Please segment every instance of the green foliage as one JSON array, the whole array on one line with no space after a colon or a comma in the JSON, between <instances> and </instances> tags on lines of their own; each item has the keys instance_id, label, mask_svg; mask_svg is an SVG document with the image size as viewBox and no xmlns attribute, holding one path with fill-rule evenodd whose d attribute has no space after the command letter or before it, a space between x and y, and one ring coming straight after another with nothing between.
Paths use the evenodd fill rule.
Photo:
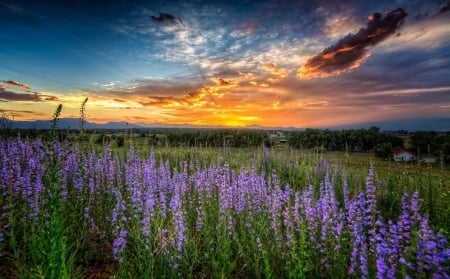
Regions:
<instances>
[{"instance_id":1,"label":"green foliage","mask_svg":"<svg viewBox=\"0 0 450 279\"><path fill-rule=\"evenodd\" d=\"M375 146L374 151L375 156L378 158L384 159L385 160L389 160L393 158L393 155L394 149L393 149L391 144L389 143L382 143L384 144L379 144Z\"/></svg>"},{"instance_id":2,"label":"green foliage","mask_svg":"<svg viewBox=\"0 0 450 279\"><path fill-rule=\"evenodd\" d=\"M402 139L392 135L380 132L379 127L373 127L369 129L342 130L337 131L314 129L307 128L305 131L298 131L289 133L288 138L289 145L296 148L304 148L308 149L315 148L320 148L322 147L329 151L348 151L369 152L374 150L375 146L382 144L390 144L394 147L402 147L404 143Z\"/></svg>"},{"instance_id":3,"label":"green foliage","mask_svg":"<svg viewBox=\"0 0 450 279\"><path fill-rule=\"evenodd\" d=\"M412 134L410 139L411 149L416 152L422 155L430 155L438 157L438 158L442 156L443 161L448 164L450 161L450 133L440 133L433 131L420 131Z\"/></svg>"},{"instance_id":4,"label":"green foliage","mask_svg":"<svg viewBox=\"0 0 450 279\"><path fill-rule=\"evenodd\" d=\"M58 140L57 127L59 119L62 109L62 104L60 104L56 109L52 117L50 131L50 137L53 142L55 142Z\"/></svg>"},{"instance_id":5,"label":"green foliage","mask_svg":"<svg viewBox=\"0 0 450 279\"><path fill-rule=\"evenodd\" d=\"M222 147L226 146L233 147L248 147L261 146L267 137L266 133L245 129L232 130L228 129L218 129L216 130L206 130L192 131L188 130L182 131L171 131L164 133L167 139L167 145L174 147L177 146L183 146L188 147L192 146L215 147Z\"/></svg>"},{"instance_id":6,"label":"green foliage","mask_svg":"<svg viewBox=\"0 0 450 279\"><path fill-rule=\"evenodd\" d=\"M85 133L85 127L84 127L86 120L86 104L88 100L88 98L85 98L81 105L80 110L80 124L79 131L80 133L79 138L80 142L84 142L86 140Z\"/></svg>"},{"instance_id":7,"label":"green foliage","mask_svg":"<svg viewBox=\"0 0 450 279\"><path fill-rule=\"evenodd\" d=\"M350 240L347 233L324 248L328 255L326 260L333 265L325 271L319 253L310 238L306 223L298 229L282 227L278 235L271 229L270 216L249 211L238 215L230 211L219 212L220 196L216 191L200 198L193 181L186 188L183 212L186 224L186 237L188 241L183 248L180 261L161 250L160 239L174 235L174 227L169 225L175 217L156 210L150 220L149 237L143 236L141 229L143 217L130 208L124 213L124 225L128 231L127 248L123 253L124 262L120 265L112 260L112 245L116 232L111 231L111 216L117 198L109 191L112 187L119 190L125 205L132 204L136 194L126 182L124 171L126 160L122 155L131 148L121 133L107 134L97 134L96 143L101 144L113 140L119 149L110 150L108 144L98 153L90 149L78 153L76 146L60 145L53 141L46 143L50 153L59 155L41 159L46 163L44 182L47 191L42 193L42 213L36 223L32 221L20 222L32 213L26 205L26 199L0 201L11 212L6 223L11 227L6 236L5 253L15 262L4 261L0 267L6 266L21 278L76 278L95 270L100 273L107 269L111 278L343 278L347 278ZM418 190L423 201L423 212L429 216L433 227L447 233L450 226L450 207L449 173L443 169L423 168L419 165L401 164L375 159L371 154L331 152L327 150L338 149L342 142L332 140L335 135L346 135L344 145L349 144L351 151L359 148L371 140L360 132L355 133L364 140L351 142L352 133L310 130L317 152L294 149L263 148L260 144L267 139L263 132L245 133L241 131L215 131L155 133L138 137L145 143L137 153L144 159L154 154L158 166L168 164L174 175L185 176L210 166L226 166L238 174L247 171L265 175L268 180L273 182L272 174L276 173L283 190L288 183L292 191L302 191L309 185L314 185L316 194L327 173L336 188L336 196L341 206L345 200L342 194L344 180L348 183L350 195L354 195L360 191L370 164L374 164L377 171L377 208L384 218L395 220L401 212L401 196L404 190L408 193ZM80 155L72 158L81 172L81 185L67 184L67 199L62 188L64 175L70 174L62 164L73 153ZM387 156L394 146L387 136L387 141L377 145L374 151ZM86 168L90 161L105 163L105 168L88 175ZM291 235L291 244L278 247L277 236ZM203 228L197 230L195 226L199 213L196 208L201 208L205 222ZM95 193L89 191L89 185L95 181L103 190ZM292 133L293 145L297 139L307 147L308 140ZM252 143L257 147L233 148L229 146ZM343 252L333 251L338 242L344 247ZM108 169L117 169L117 176L111 178ZM9 273L5 275L0 270L0 277L11 277ZM229 230L228 223L231 219L234 225ZM367 134L378 134L377 128ZM89 207L88 218L83 215ZM292 204L293 200L287 200L285 205ZM247 140L255 135L256 140ZM170 203L172 196L165 198ZM380 133L377 141L384 136ZM167 228L167 233L160 229Z\"/></svg>"},{"instance_id":8,"label":"green foliage","mask_svg":"<svg viewBox=\"0 0 450 279\"><path fill-rule=\"evenodd\" d=\"M125 143L125 139L123 135L120 135L115 137L115 141L117 145L118 148L119 146L119 148L124 146Z\"/></svg>"}]
</instances>

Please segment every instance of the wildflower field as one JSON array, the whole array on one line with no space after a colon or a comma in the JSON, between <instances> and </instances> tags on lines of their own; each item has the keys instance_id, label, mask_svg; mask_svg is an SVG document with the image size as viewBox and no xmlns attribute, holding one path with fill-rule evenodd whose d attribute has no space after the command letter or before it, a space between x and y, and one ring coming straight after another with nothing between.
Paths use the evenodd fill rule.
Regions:
<instances>
[{"instance_id":1,"label":"wildflower field","mask_svg":"<svg viewBox=\"0 0 450 279\"><path fill-rule=\"evenodd\" d=\"M107 145L100 151L73 143L48 140L29 140L17 138L0 141L0 277L7 278L449 278L450 246L447 238L450 231L450 194L449 171L420 170L405 164L385 166L376 161L367 161L356 166L352 157L338 158L308 151L271 148L238 149L222 148L146 149L129 145L121 149L112 149Z\"/></svg>"}]
</instances>

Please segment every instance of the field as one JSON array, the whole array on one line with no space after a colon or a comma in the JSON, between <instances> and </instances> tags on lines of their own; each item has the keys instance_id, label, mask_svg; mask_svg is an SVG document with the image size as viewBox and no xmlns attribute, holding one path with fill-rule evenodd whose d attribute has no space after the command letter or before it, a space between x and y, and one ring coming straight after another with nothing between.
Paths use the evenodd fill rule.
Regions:
<instances>
[{"instance_id":1,"label":"field","mask_svg":"<svg viewBox=\"0 0 450 279\"><path fill-rule=\"evenodd\" d=\"M450 172L445 165L422 165L378 160L371 153L325 152L290 148L286 146L247 148L188 148L150 147L136 143L128 143L120 148L105 144L103 148L58 141L27 140L20 139L0 140L0 186L2 195L0 201L0 277L5 278L395 278L449 278L450 246L446 238L450 232Z\"/></svg>"}]
</instances>

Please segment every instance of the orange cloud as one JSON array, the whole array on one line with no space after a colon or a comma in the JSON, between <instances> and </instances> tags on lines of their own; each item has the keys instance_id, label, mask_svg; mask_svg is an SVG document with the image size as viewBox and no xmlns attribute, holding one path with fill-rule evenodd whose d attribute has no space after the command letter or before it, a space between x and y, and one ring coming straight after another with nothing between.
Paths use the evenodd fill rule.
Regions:
<instances>
[{"instance_id":1,"label":"orange cloud","mask_svg":"<svg viewBox=\"0 0 450 279\"><path fill-rule=\"evenodd\" d=\"M218 107L216 100L222 98L225 94L223 90L233 88L239 85L239 82L235 80L226 80L222 78L210 78L216 84L206 84L199 88L196 92L186 93L182 97L168 96L152 96L146 97L146 101L138 102L144 106L148 106L170 108L178 108L182 107L199 108Z\"/></svg>"},{"instance_id":2,"label":"orange cloud","mask_svg":"<svg viewBox=\"0 0 450 279\"><path fill-rule=\"evenodd\" d=\"M284 69L280 68L277 67L275 63L269 63L264 65L263 65L262 69L266 71L271 73L275 77L271 77L267 79L267 82L271 83L275 83L278 82L288 76L288 71Z\"/></svg>"},{"instance_id":3,"label":"orange cloud","mask_svg":"<svg viewBox=\"0 0 450 279\"><path fill-rule=\"evenodd\" d=\"M5 82L3 83L9 86L14 86L23 88L25 90L29 91L30 89L30 88L27 84L18 82L19 81L10 80L6 80L2 82Z\"/></svg>"},{"instance_id":4,"label":"orange cloud","mask_svg":"<svg viewBox=\"0 0 450 279\"><path fill-rule=\"evenodd\" d=\"M395 33L402 21L408 14L400 8L387 13L383 19L380 13L375 13L368 17L367 28L361 28L357 34L351 34L338 41L335 45L325 49L315 56L310 58L298 71L297 77L303 79L308 79L332 76L348 72L357 68L370 57L369 48L376 45L394 33Z\"/></svg>"}]
</instances>

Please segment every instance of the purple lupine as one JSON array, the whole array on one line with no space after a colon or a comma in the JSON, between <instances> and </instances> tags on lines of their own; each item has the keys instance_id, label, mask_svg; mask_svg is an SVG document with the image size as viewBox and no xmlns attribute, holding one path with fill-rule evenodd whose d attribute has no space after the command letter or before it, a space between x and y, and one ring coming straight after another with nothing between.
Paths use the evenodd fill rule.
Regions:
<instances>
[{"instance_id":1,"label":"purple lupine","mask_svg":"<svg viewBox=\"0 0 450 279\"><path fill-rule=\"evenodd\" d=\"M144 207L144 200L142 190L143 169L140 161L139 156L134 150L133 148L130 148L127 155L127 164L125 164L125 182L129 189L131 193L131 206L133 210L133 217L137 218L143 213Z\"/></svg>"},{"instance_id":2,"label":"purple lupine","mask_svg":"<svg viewBox=\"0 0 450 279\"><path fill-rule=\"evenodd\" d=\"M442 232L438 232L436 238L436 252L433 256L433 257L432 261L437 270L433 275L433 278L441 278L446 279L450 278L450 264L449 266L450 258L450 248L448 248L447 244L447 240L443 233Z\"/></svg>"},{"instance_id":3,"label":"purple lupine","mask_svg":"<svg viewBox=\"0 0 450 279\"><path fill-rule=\"evenodd\" d=\"M167 217L167 211L168 209L167 204L167 200L168 198L167 193L170 193L171 189L170 188L170 176L171 178L170 170L170 166L169 161L164 162L166 163L160 162L160 165L158 169L158 180L157 187L158 187L157 191L159 195L159 199L157 204L159 205L159 212L163 219Z\"/></svg>"},{"instance_id":4,"label":"purple lupine","mask_svg":"<svg viewBox=\"0 0 450 279\"><path fill-rule=\"evenodd\" d=\"M302 192L301 198L303 209L302 207L306 220L306 226L309 232L309 241L311 241L314 245L317 241L315 237L316 231L318 224L316 220L317 217L316 208L314 205L313 199L314 193L314 186L310 184L306 191Z\"/></svg>"},{"instance_id":5,"label":"purple lupine","mask_svg":"<svg viewBox=\"0 0 450 279\"><path fill-rule=\"evenodd\" d=\"M397 223L397 229L399 241L399 249L400 249L406 253L409 248L411 240L411 229L413 225L414 219L413 221L413 216L410 215L410 211L408 201L408 194L405 192L402 196L402 212L400 217Z\"/></svg>"},{"instance_id":6,"label":"purple lupine","mask_svg":"<svg viewBox=\"0 0 450 279\"><path fill-rule=\"evenodd\" d=\"M348 211L349 203L349 195L348 184L347 180L344 180L343 184L343 188L344 204L344 208L347 212Z\"/></svg>"},{"instance_id":7,"label":"purple lupine","mask_svg":"<svg viewBox=\"0 0 450 279\"><path fill-rule=\"evenodd\" d=\"M245 210L246 200L252 197L245 194L248 189L248 178L243 168L241 168L240 173L237 179L236 184L237 189L236 190L237 199L235 203L234 204L234 209L236 213L236 214L240 214Z\"/></svg>"},{"instance_id":8,"label":"purple lupine","mask_svg":"<svg viewBox=\"0 0 450 279\"><path fill-rule=\"evenodd\" d=\"M170 210L173 217L173 222L174 234L171 240L171 245L173 250L176 251L177 256L177 260L182 260L182 254L183 246L186 240L185 234L184 215L182 205L181 187L178 184L175 188L170 201ZM177 264L175 261L173 264Z\"/></svg>"},{"instance_id":9,"label":"purple lupine","mask_svg":"<svg viewBox=\"0 0 450 279\"><path fill-rule=\"evenodd\" d=\"M150 220L153 219L156 202L155 197L155 187L151 187L156 183L156 173L154 173L154 156L153 151L149 159L143 165L143 188L144 186L143 193L144 191L143 197L144 201L143 202L143 215L141 223L143 225L142 230L142 234L144 238L147 246L149 242L150 230Z\"/></svg>"},{"instance_id":10,"label":"purple lupine","mask_svg":"<svg viewBox=\"0 0 450 279\"><path fill-rule=\"evenodd\" d=\"M112 188L113 193L116 198L116 203L113 209L112 214L112 218L111 222L113 227L111 232L118 237L113 241L113 253L114 259L118 260L120 264L123 262L123 258L120 254L125 250L127 242L127 236L128 232L124 227L123 229L124 224L127 220L127 217L123 214L126 209L126 205L118 189Z\"/></svg>"},{"instance_id":11,"label":"purple lupine","mask_svg":"<svg viewBox=\"0 0 450 279\"><path fill-rule=\"evenodd\" d=\"M327 172L327 162L323 159L321 159L317 161L316 170L316 175L325 175Z\"/></svg>"},{"instance_id":12,"label":"purple lupine","mask_svg":"<svg viewBox=\"0 0 450 279\"><path fill-rule=\"evenodd\" d=\"M233 206L233 194L231 186L229 182L230 178L229 173L229 169L227 164L225 164L221 173L218 177L219 196L220 204L220 209L221 217L225 215L224 214L227 210L232 208Z\"/></svg>"},{"instance_id":13,"label":"purple lupine","mask_svg":"<svg viewBox=\"0 0 450 279\"><path fill-rule=\"evenodd\" d=\"M197 214L196 223L196 229L197 231L201 231L203 229L204 223L204 216L205 214L203 209L201 205L195 209Z\"/></svg>"},{"instance_id":14,"label":"purple lupine","mask_svg":"<svg viewBox=\"0 0 450 279\"><path fill-rule=\"evenodd\" d=\"M361 278L368 278L368 268L367 264L368 256L367 246L366 244L365 237L363 236L360 242L360 249L359 256L360 264Z\"/></svg>"},{"instance_id":15,"label":"purple lupine","mask_svg":"<svg viewBox=\"0 0 450 279\"><path fill-rule=\"evenodd\" d=\"M376 201L377 203L376 194L376 188L373 182L374 174L374 170L372 165L369 169L369 172L366 178L366 189L365 193L366 197L365 201L364 222L365 227L368 228L368 241L372 251L375 247L375 229L373 225L375 221L374 219L376 212Z\"/></svg>"},{"instance_id":16,"label":"purple lupine","mask_svg":"<svg viewBox=\"0 0 450 279\"><path fill-rule=\"evenodd\" d=\"M446 241L444 235L440 233L437 238L429 227L428 222L428 218L425 217L421 218L419 234L419 241L423 240L423 247L417 247L422 248L423 252L421 254L423 259L416 259L419 264L418 268L422 267L424 271L429 271L436 270L433 274L433 278L448 278L450 269L449 265L450 255L450 249L446 247ZM421 265L420 260L424 261Z\"/></svg>"},{"instance_id":17,"label":"purple lupine","mask_svg":"<svg viewBox=\"0 0 450 279\"><path fill-rule=\"evenodd\" d=\"M285 229L286 243L287 247L291 248L292 243L291 234L292 229L293 231L294 226L291 215L290 208L288 201L285 196L285 198L282 210L283 224ZM286 186L286 190L284 192L285 195L289 195L289 188L290 187Z\"/></svg>"},{"instance_id":18,"label":"purple lupine","mask_svg":"<svg viewBox=\"0 0 450 279\"><path fill-rule=\"evenodd\" d=\"M389 269L387 274L388 278L394 278L396 273L398 262L400 258L402 251L400 250L400 246L398 230L397 226L390 219L388 222L389 229L390 243L389 263Z\"/></svg>"},{"instance_id":19,"label":"purple lupine","mask_svg":"<svg viewBox=\"0 0 450 279\"><path fill-rule=\"evenodd\" d=\"M281 248L281 244L280 242L281 240L279 227L280 211L281 210L282 194L281 195L282 190L280 189L276 174L273 171L272 176L272 182L274 186L272 187L274 187L271 191L270 195L268 195L268 204L270 212L271 218L272 229L274 232L277 245L277 247Z\"/></svg>"},{"instance_id":20,"label":"purple lupine","mask_svg":"<svg viewBox=\"0 0 450 279\"><path fill-rule=\"evenodd\" d=\"M127 243L127 238L128 232L125 230L121 229L119 233L119 237L113 240L113 253L114 259L118 260L119 263L123 263L123 258L120 254L125 250Z\"/></svg>"},{"instance_id":21,"label":"purple lupine","mask_svg":"<svg viewBox=\"0 0 450 279\"><path fill-rule=\"evenodd\" d=\"M298 232L300 231L300 224L301 220L300 219L300 206L301 208L300 201L300 193L298 192L296 192L294 196L294 207L293 211L294 227L295 231Z\"/></svg>"},{"instance_id":22,"label":"purple lupine","mask_svg":"<svg viewBox=\"0 0 450 279\"><path fill-rule=\"evenodd\" d=\"M378 226L378 231L376 235L376 260L377 274L377 278L381 279L388 278L387 276L388 272L387 260L386 259L389 255L391 251L390 250L386 241L387 233L386 229L382 221L378 220L375 225ZM393 277L388 277L391 278Z\"/></svg>"},{"instance_id":23,"label":"purple lupine","mask_svg":"<svg viewBox=\"0 0 450 279\"><path fill-rule=\"evenodd\" d=\"M420 212L420 208L419 203L420 201L418 197L419 195L417 191L416 191L412 194L411 199L411 205L410 209L414 216L416 220L419 220L421 216L420 215L419 210Z\"/></svg>"},{"instance_id":24,"label":"purple lupine","mask_svg":"<svg viewBox=\"0 0 450 279\"><path fill-rule=\"evenodd\" d=\"M365 195L362 193L360 193L357 200L351 203L349 209L349 215L351 226L351 230L353 241L353 246L351 256L349 274L351 275L355 273L359 263L359 267L361 274L362 278L367 278L367 257L366 236L363 231L364 219L364 215L363 217L366 202L365 201Z\"/></svg>"}]
</instances>

